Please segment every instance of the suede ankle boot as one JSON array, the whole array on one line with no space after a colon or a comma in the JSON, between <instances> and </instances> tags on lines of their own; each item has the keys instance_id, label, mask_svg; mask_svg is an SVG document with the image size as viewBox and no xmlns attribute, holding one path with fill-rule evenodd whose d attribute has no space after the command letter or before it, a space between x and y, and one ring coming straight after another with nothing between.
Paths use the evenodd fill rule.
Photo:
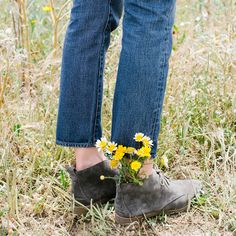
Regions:
<instances>
[{"instance_id":1,"label":"suede ankle boot","mask_svg":"<svg viewBox=\"0 0 236 236\"><path fill-rule=\"evenodd\" d=\"M107 160L99 163L89 168L79 171L76 170L75 166L66 166L66 169L70 175L71 180L72 184L71 193L74 199L81 204L75 204L73 211L76 215L81 215L87 212L88 207L89 207L92 199L92 204L105 203L115 197L116 191L116 185L115 180L111 179L107 179L101 180L99 176L103 175L107 177L114 177L117 173L116 171L111 169Z\"/></svg>"},{"instance_id":2,"label":"suede ankle boot","mask_svg":"<svg viewBox=\"0 0 236 236\"><path fill-rule=\"evenodd\" d=\"M167 214L175 213L187 210L189 204L191 200L196 194L200 192L201 188L201 182L197 180L171 180L167 177L163 175L160 171L156 171L146 179L144 181L143 185L135 185L131 183L122 183L117 185L115 204L115 219L116 223L123 224L127 224L135 221L139 222L147 217L155 216L163 212Z\"/></svg>"}]
</instances>

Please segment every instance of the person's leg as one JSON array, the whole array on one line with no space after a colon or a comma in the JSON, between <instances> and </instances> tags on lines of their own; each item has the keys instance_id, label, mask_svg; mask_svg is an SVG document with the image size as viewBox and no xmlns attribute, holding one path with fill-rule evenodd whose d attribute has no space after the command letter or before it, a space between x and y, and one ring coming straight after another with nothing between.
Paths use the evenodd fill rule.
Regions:
<instances>
[{"instance_id":1,"label":"person's leg","mask_svg":"<svg viewBox=\"0 0 236 236\"><path fill-rule=\"evenodd\" d=\"M93 1L83 0L74 0L71 11L70 20L66 33L63 49L60 84L60 92L58 114L56 132L56 144L75 148L76 162L77 170L82 170L98 163L104 160L105 158L103 153L98 153L95 144L96 140L102 137L101 116L103 86L103 71L106 51L109 45L110 38L110 34L118 25L122 13L123 7L122 0L106 0L102 1L98 0Z\"/></svg>"},{"instance_id":2,"label":"person's leg","mask_svg":"<svg viewBox=\"0 0 236 236\"><path fill-rule=\"evenodd\" d=\"M201 182L192 180L171 180L159 171L154 170L152 162L157 150L157 142L160 126L160 120L166 86L166 82L168 70L168 62L172 47L172 27L174 22L175 6L175 0L125 0L122 47L117 80L114 97L111 140L129 146L133 146L137 148L137 144L133 138L136 132L141 132L150 137L153 141L153 146L151 152L152 158L149 165L147 162L143 170L148 176L141 185L136 185L132 183L117 183L115 205L115 222L122 224L129 223L147 217L155 216L162 212L169 213L179 212L187 209L191 199L201 190Z\"/></svg>"},{"instance_id":3,"label":"person's leg","mask_svg":"<svg viewBox=\"0 0 236 236\"><path fill-rule=\"evenodd\" d=\"M172 28L174 20L175 8L175 0L164 0L166 1L152 0L145 1L139 0L125 0L123 27L122 49L120 59L114 97L112 116L112 126L111 139L116 142L121 143L127 146L136 146L137 144L133 139L136 132L141 132L150 137L153 141L153 145L151 153L152 157L156 157L157 142L160 126L160 120L162 109L168 71L168 62L172 48ZM150 169L152 165L148 165L149 172L152 173Z\"/></svg>"}]
</instances>

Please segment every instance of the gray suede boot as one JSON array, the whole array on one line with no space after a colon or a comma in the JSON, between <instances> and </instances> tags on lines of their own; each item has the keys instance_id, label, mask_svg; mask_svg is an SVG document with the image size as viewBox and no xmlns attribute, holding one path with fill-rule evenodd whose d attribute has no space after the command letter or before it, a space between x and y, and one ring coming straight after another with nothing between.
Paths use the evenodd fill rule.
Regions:
<instances>
[{"instance_id":1,"label":"gray suede boot","mask_svg":"<svg viewBox=\"0 0 236 236\"><path fill-rule=\"evenodd\" d=\"M107 179L101 180L99 176L103 175L106 177L114 177L117 172L111 169L107 160L99 163L89 168L79 171L76 170L75 166L67 166L66 169L69 172L72 183L71 193L72 193L74 199L81 204L75 204L73 211L75 214L80 215L86 213L89 207L92 199L92 204L105 203L115 197L116 191L116 185L115 180L111 179Z\"/></svg>"},{"instance_id":2,"label":"gray suede boot","mask_svg":"<svg viewBox=\"0 0 236 236\"><path fill-rule=\"evenodd\" d=\"M115 219L116 223L123 224L127 224L136 221L140 221L146 217L150 217L155 216L162 212L168 214L175 213L187 210L189 204L191 200L196 194L200 192L201 188L201 182L197 180L170 180L159 171L152 174L149 178L145 180L142 186L136 185L129 183L122 183L117 186L115 204Z\"/></svg>"}]
</instances>

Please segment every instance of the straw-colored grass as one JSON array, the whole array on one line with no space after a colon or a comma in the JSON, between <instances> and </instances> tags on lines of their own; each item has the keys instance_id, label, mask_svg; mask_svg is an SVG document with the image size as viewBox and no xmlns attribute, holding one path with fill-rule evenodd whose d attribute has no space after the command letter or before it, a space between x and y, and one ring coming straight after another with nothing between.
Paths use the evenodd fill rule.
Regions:
<instances>
[{"instance_id":1,"label":"straw-colored grass","mask_svg":"<svg viewBox=\"0 0 236 236\"><path fill-rule=\"evenodd\" d=\"M0 18L0 209L1 235L204 235L234 235L236 231L236 153L235 149L236 103L235 96L236 92L236 2L232 0L202 1L177 0L177 11L174 32L174 49L171 57L169 75L162 121L157 162L165 155L169 161L169 169L165 170L168 175L174 178L185 178L190 177L202 179L205 187L205 193L199 201L194 203L189 212L174 216L161 215L146 221L138 228L133 225L126 227L120 227L114 224L114 206L108 203L99 209L93 206L86 217L77 219L71 212L70 179L63 167L74 160L72 149L55 145L55 133L59 88L61 49L71 4L64 1L11 1L3 0ZM104 83L103 122L103 135L110 137L112 102L121 42L121 26L112 35L112 39L107 58ZM41 8L47 4L53 7L53 12L44 12Z\"/></svg>"}]
</instances>

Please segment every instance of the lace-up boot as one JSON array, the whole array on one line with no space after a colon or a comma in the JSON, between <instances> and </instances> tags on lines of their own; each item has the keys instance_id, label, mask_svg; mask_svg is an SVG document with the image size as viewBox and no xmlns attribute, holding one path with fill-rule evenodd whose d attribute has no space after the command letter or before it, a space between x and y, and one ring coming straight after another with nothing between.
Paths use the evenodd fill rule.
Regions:
<instances>
[{"instance_id":1,"label":"lace-up boot","mask_svg":"<svg viewBox=\"0 0 236 236\"><path fill-rule=\"evenodd\" d=\"M167 176L163 175L160 171L156 171L146 179L144 181L143 185L135 185L131 183L122 183L116 186L115 213L115 222L121 224L125 224L144 219L146 217L150 217L155 216L163 212L167 214L175 213L187 210L188 207L191 200L196 194L200 192L201 188L201 182L197 180L170 180Z\"/></svg>"},{"instance_id":2,"label":"lace-up boot","mask_svg":"<svg viewBox=\"0 0 236 236\"><path fill-rule=\"evenodd\" d=\"M85 214L90 206L91 201L92 199L93 204L100 204L105 203L115 197L116 191L116 184L114 179L109 179L101 180L99 176L103 175L107 177L114 177L117 173L116 171L111 169L107 160L99 163L89 168L79 171L76 170L75 166L66 166L66 169L70 175L71 180L72 184L71 193L74 199L78 202L73 207L73 212L78 215L82 215Z\"/></svg>"}]
</instances>

